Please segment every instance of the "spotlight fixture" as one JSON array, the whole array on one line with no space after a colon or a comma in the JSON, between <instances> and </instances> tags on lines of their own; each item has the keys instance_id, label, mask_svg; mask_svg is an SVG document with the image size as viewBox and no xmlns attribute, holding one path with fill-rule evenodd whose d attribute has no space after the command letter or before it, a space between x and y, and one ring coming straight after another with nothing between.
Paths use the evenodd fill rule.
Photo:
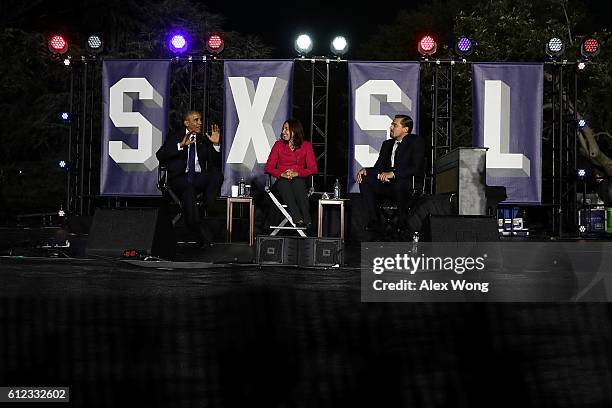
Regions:
<instances>
[{"instance_id":1,"label":"spotlight fixture","mask_svg":"<svg viewBox=\"0 0 612 408\"><path fill-rule=\"evenodd\" d=\"M188 48L188 42L186 36L180 33L171 33L168 38L168 47L171 52L177 55L185 52Z\"/></svg>"},{"instance_id":2,"label":"spotlight fixture","mask_svg":"<svg viewBox=\"0 0 612 408\"><path fill-rule=\"evenodd\" d=\"M336 36L331 43L331 52L336 56L340 58L342 56L348 51L348 43L344 36Z\"/></svg>"},{"instance_id":3,"label":"spotlight fixture","mask_svg":"<svg viewBox=\"0 0 612 408\"><path fill-rule=\"evenodd\" d=\"M578 129L582 129L586 127L587 125L588 124L586 119L579 119L576 121L576 125Z\"/></svg>"},{"instance_id":4,"label":"spotlight fixture","mask_svg":"<svg viewBox=\"0 0 612 408\"><path fill-rule=\"evenodd\" d=\"M473 51L473 46L472 42L469 38L465 37L461 37L457 42L455 45L455 49L458 55L465 57L465 56L470 55Z\"/></svg>"},{"instance_id":5,"label":"spotlight fixture","mask_svg":"<svg viewBox=\"0 0 612 408\"><path fill-rule=\"evenodd\" d=\"M586 63L581 61L582 62L579 62L577 66L578 70L582 71L583 70L586 68Z\"/></svg>"},{"instance_id":6,"label":"spotlight fixture","mask_svg":"<svg viewBox=\"0 0 612 408\"><path fill-rule=\"evenodd\" d=\"M426 35L419 41L418 46L418 52L423 56L430 56L434 54L437 50L437 44L433 37Z\"/></svg>"},{"instance_id":7,"label":"spotlight fixture","mask_svg":"<svg viewBox=\"0 0 612 408\"><path fill-rule=\"evenodd\" d=\"M58 216L61 217L65 217L66 214L64 210L62 209L64 208L60 208L60 210L58 212Z\"/></svg>"},{"instance_id":8,"label":"spotlight fixture","mask_svg":"<svg viewBox=\"0 0 612 408\"><path fill-rule=\"evenodd\" d=\"M66 56L68 57L64 58L63 63L67 67L71 65L71 58L70 56Z\"/></svg>"},{"instance_id":9,"label":"spotlight fixture","mask_svg":"<svg viewBox=\"0 0 612 408\"><path fill-rule=\"evenodd\" d=\"M586 170L584 169L578 169L577 172L578 177L583 178L586 176Z\"/></svg>"},{"instance_id":10,"label":"spotlight fixture","mask_svg":"<svg viewBox=\"0 0 612 408\"><path fill-rule=\"evenodd\" d=\"M58 168L62 170L68 171L70 168L71 163L69 161L65 160L60 160L58 163Z\"/></svg>"},{"instance_id":11,"label":"spotlight fixture","mask_svg":"<svg viewBox=\"0 0 612 408\"><path fill-rule=\"evenodd\" d=\"M580 225L579 228L580 233L585 233L586 231L586 226L584 225Z\"/></svg>"},{"instance_id":12,"label":"spotlight fixture","mask_svg":"<svg viewBox=\"0 0 612 408\"><path fill-rule=\"evenodd\" d=\"M582 42L581 47L581 53L584 58L590 59L599 54L600 50L600 44L598 40L594 38L588 38Z\"/></svg>"},{"instance_id":13,"label":"spotlight fixture","mask_svg":"<svg viewBox=\"0 0 612 408\"><path fill-rule=\"evenodd\" d=\"M49 38L48 43L48 47L51 53L58 55L66 53L68 49L69 45L66 39L61 35L54 35Z\"/></svg>"},{"instance_id":14,"label":"spotlight fixture","mask_svg":"<svg viewBox=\"0 0 612 408\"><path fill-rule=\"evenodd\" d=\"M58 118L60 122L65 123L70 123L71 121L71 114L68 112L61 112L58 114Z\"/></svg>"},{"instance_id":15,"label":"spotlight fixture","mask_svg":"<svg viewBox=\"0 0 612 408\"><path fill-rule=\"evenodd\" d=\"M556 57L562 55L565 49L565 45L561 39L557 37L552 37L546 44L545 51L548 56L552 57Z\"/></svg>"},{"instance_id":16,"label":"spotlight fixture","mask_svg":"<svg viewBox=\"0 0 612 408\"><path fill-rule=\"evenodd\" d=\"M295 42L295 49L298 53L302 57L306 55L311 51L313 47L313 43L309 35L305 34L300 34L297 38Z\"/></svg>"},{"instance_id":17,"label":"spotlight fixture","mask_svg":"<svg viewBox=\"0 0 612 408\"><path fill-rule=\"evenodd\" d=\"M209 52L215 55L219 54L220 53L224 50L224 41L222 37L218 34L211 34L208 38L206 42L206 47Z\"/></svg>"},{"instance_id":18,"label":"spotlight fixture","mask_svg":"<svg viewBox=\"0 0 612 408\"><path fill-rule=\"evenodd\" d=\"M90 35L87 40L87 47L88 51L94 54L98 54L99 53L103 50L104 44L100 36L93 34L95 35Z\"/></svg>"}]
</instances>

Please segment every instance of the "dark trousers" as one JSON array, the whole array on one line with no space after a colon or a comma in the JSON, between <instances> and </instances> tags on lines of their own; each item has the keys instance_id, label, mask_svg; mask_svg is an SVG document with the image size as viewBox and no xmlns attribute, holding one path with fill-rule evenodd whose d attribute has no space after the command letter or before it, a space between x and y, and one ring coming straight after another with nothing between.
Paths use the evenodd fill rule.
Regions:
<instances>
[{"instance_id":1,"label":"dark trousers","mask_svg":"<svg viewBox=\"0 0 612 408\"><path fill-rule=\"evenodd\" d=\"M306 223L311 223L311 219L310 215L305 178L294 178L290 180L283 178L278 178L273 187L280 193L283 203L287 205L290 214L295 222L302 220Z\"/></svg>"},{"instance_id":2,"label":"dark trousers","mask_svg":"<svg viewBox=\"0 0 612 408\"><path fill-rule=\"evenodd\" d=\"M413 182L412 178L402 180L394 179L386 184L377 179L376 171L370 170L359 185L360 190L365 206L367 214L365 216L367 223L372 224L378 222L378 202L380 197L386 197L392 200L398 207L399 222L401 227L405 226L405 217L413 198Z\"/></svg>"},{"instance_id":3,"label":"dark trousers","mask_svg":"<svg viewBox=\"0 0 612 408\"><path fill-rule=\"evenodd\" d=\"M192 229L199 227L200 221L200 217L197 205L197 194L204 193L204 206L209 205L213 203L217 196L223 180L223 175L219 172L203 172L196 174L192 184L188 184L186 175L173 178L169 181L170 186L180 199L183 210L183 215L186 226Z\"/></svg>"}]
</instances>

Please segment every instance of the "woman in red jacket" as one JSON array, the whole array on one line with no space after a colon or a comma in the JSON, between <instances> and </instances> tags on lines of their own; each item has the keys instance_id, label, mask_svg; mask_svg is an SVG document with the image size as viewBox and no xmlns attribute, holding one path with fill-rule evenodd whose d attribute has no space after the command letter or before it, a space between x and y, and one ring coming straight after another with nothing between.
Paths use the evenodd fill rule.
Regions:
<instances>
[{"instance_id":1,"label":"woman in red jacket","mask_svg":"<svg viewBox=\"0 0 612 408\"><path fill-rule=\"evenodd\" d=\"M298 227L308 227L311 223L306 186L307 177L318 172L317 166L312 146L310 142L304 140L304 132L301 122L295 119L289 119L283 124L281 140L276 141L272 148L265 166L265 172L277 178L275 185L287 207L294 221Z\"/></svg>"}]
</instances>

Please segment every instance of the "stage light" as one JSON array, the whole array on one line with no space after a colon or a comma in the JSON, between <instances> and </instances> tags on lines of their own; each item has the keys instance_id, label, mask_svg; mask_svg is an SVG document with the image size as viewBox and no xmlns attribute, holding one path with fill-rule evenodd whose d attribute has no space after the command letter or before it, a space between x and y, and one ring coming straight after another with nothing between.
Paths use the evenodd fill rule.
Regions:
<instances>
[{"instance_id":1,"label":"stage light","mask_svg":"<svg viewBox=\"0 0 612 408\"><path fill-rule=\"evenodd\" d=\"M182 54L187 50L188 46L188 42L186 36L182 34L178 33L174 33L169 36L168 47L171 52L175 54Z\"/></svg>"},{"instance_id":2,"label":"stage light","mask_svg":"<svg viewBox=\"0 0 612 408\"><path fill-rule=\"evenodd\" d=\"M576 121L576 124L577 128L582 129L586 127L588 123L587 124L587 120L583 119L580 119Z\"/></svg>"},{"instance_id":3,"label":"stage light","mask_svg":"<svg viewBox=\"0 0 612 408\"><path fill-rule=\"evenodd\" d=\"M87 40L87 48L89 52L96 54L100 53L103 50L104 44L100 36L96 35L90 35Z\"/></svg>"},{"instance_id":4,"label":"stage light","mask_svg":"<svg viewBox=\"0 0 612 408\"><path fill-rule=\"evenodd\" d=\"M546 54L550 56L551 57L556 57L562 55L565 49L564 43L561 39L557 37L553 37L548 41L545 48Z\"/></svg>"},{"instance_id":5,"label":"stage light","mask_svg":"<svg viewBox=\"0 0 612 408\"><path fill-rule=\"evenodd\" d=\"M579 228L580 233L585 233L586 231L586 226L584 225L580 225Z\"/></svg>"},{"instance_id":6,"label":"stage light","mask_svg":"<svg viewBox=\"0 0 612 408\"><path fill-rule=\"evenodd\" d=\"M208 38L206 44L207 50L211 53L216 55L222 52L224 48L224 41L222 37L218 34L211 34Z\"/></svg>"},{"instance_id":7,"label":"stage light","mask_svg":"<svg viewBox=\"0 0 612 408\"><path fill-rule=\"evenodd\" d=\"M58 163L59 170L60 169L66 171L70 170L71 164L69 161L65 160L60 160Z\"/></svg>"},{"instance_id":8,"label":"stage light","mask_svg":"<svg viewBox=\"0 0 612 408\"><path fill-rule=\"evenodd\" d=\"M586 170L584 169L578 169L577 172L578 177L583 178L586 176Z\"/></svg>"},{"instance_id":9,"label":"stage light","mask_svg":"<svg viewBox=\"0 0 612 408\"><path fill-rule=\"evenodd\" d=\"M66 214L64 210L62 209L64 208L60 208L60 210L58 212L58 216L61 217L65 217Z\"/></svg>"},{"instance_id":10,"label":"stage light","mask_svg":"<svg viewBox=\"0 0 612 408\"><path fill-rule=\"evenodd\" d=\"M63 54L67 51L69 46L67 40L61 35L54 35L50 37L48 43L48 47L51 53L56 54Z\"/></svg>"},{"instance_id":11,"label":"stage light","mask_svg":"<svg viewBox=\"0 0 612 408\"><path fill-rule=\"evenodd\" d=\"M71 114L68 112L60 112L58 116L59 121L63 123L70 123L71 121Z\"/></svg>"},{"instance_id":12,"label":"stage light","mask_svg":"<svg viewBox=\"0 0 612 408\"><path fill-rule=\"evenodd\" d=\"M305 34L300 34L297 38L295 42L295 49L298 53L300 56L304 56L308 54L312 49L313 47L313 43L309 35Z\"/></svg>"},{"instance_id":13,"label":"stage light","mask_svg":"<svg viewBox=\"0 0 612 408\"><path fill-rule=\"evenodd\" d=\"M466 56L471 54L473 51L472 42L469 38L465 37L463 37L459 39L455 45L455 49L458 55L462 56Z\"/></svg>"},{"instance_id":14,"label":"stage light","mask_svg":"<svg viewBox=\"0 0 612 408\"><path fill-rule=\"evenodd\" d=\"M71 59L69 55L68 57L64 58L63 63L67 67L71 65Z\"/></svg>"},{"instance_id":15,"label":"stage light","mask_svg":"<svg viewBox=\"0 0 612 408\"><path fill-rule=\"evenodd\" d=\"M437 50L437 44L433 37L426 35L419 41L418 46L418 51L421 55L426 56L430 56L434 54Z\"/></svg>"},{"instance_id":16,"label":"stage light","mask_svg":"<svg viewBox=\"0 0 612 408\"><path fill-rule=\"evenodd\" d=\"M331 51L335 56L340 57L344 55L348 50L348 43L344 36L336 36L333 40L331 44Z\"/></svg>"},{"instance_id":17,"label":"stage light","mask_svg":"<svg viewBox=\"0 0 612 408\"><path fill-rule=\"evenodd\" d=\"M589 59L599 54L600 50L600 44L598 40L593 38L587 38L581 45L581 53L585 58Z\"/></svg>"},{"instance_id":18,"label":"stage light","mask_svg":"<svg viewBox=\"0 0 612 408\"><path fill-rule=\"evenodd\" d=\"M579 62L577 66L578 70L582 70L581 71L585 69L586 68L586 64L583 62Z\"/></svg>"}]
</instances>

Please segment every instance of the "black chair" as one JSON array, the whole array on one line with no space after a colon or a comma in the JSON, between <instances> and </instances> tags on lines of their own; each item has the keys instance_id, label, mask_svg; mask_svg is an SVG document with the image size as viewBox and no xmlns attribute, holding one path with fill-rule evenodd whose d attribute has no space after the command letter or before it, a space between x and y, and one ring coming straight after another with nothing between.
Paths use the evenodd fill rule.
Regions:
<instances>
[{"instance_id":1,"label":"black chair","mask_svg":"<svg viewBox=\"0 0 612 408\"><path fill-rule=\"evenodd\" d=\"M383 232L394 234L394 233L399 232L398 229L406 226L398 226L399 218L399 206L391 197L383 197L379 202L378 209L383 220ZM406 212L410 210L419 199L425 195L425 176L423 176L422 182L417 185L415 176L413 176L411 199L407 207ZM403 215L407 217L407 214Z\"/></svg>"},{"instance_id":2,"label":"black chair","mask_svg":"<svg viewBox=\"0 0 612 408\"><path fill-rule=\"evenodd\" d=\"M157 187L170 204L172 206L176 208L176 213L172 220L172 225L175 226L182 217L183 207L180 199L176 193L170 186L168 180L168 174L167 167L163 164L160 163L158 170L158 176ZM203 204L203 193L198 193L196 197L196 203L199 209L200 209Z\"/></svg>"}]
</instances>

